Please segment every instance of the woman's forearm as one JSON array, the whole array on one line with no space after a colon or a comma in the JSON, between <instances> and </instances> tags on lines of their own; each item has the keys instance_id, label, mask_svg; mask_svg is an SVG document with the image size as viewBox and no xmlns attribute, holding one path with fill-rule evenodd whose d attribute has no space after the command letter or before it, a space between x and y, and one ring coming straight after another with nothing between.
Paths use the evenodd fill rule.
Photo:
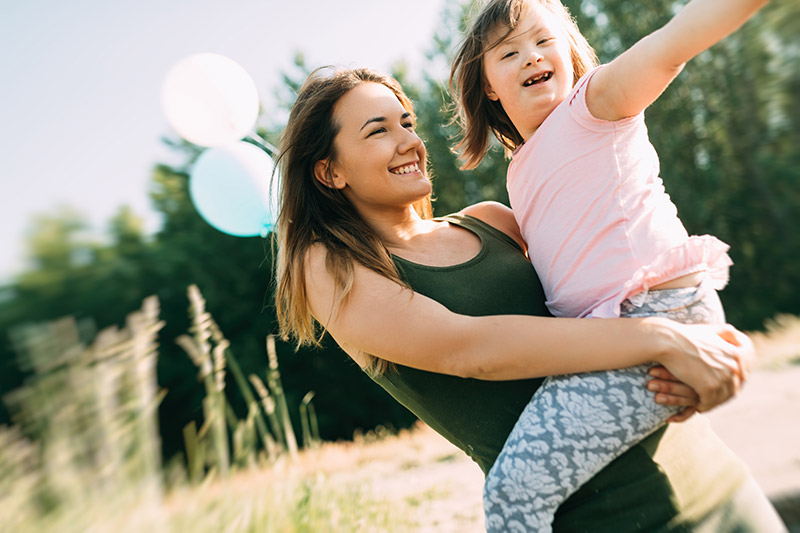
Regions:
<instances>
[{"instance_id":1,"label":"woman's forearm","mask_svg":"<svg viewBox=\"0 0 800 533\"><path fill-rule=\"evenodd\" d=\"M582 319L502 316L470 317L473 323L468 334L464 334L448 358L457 375L488 380L508 380L622 368L655 361L664 364L669 361L671 343L667 332L670 321L658 318ZM509 323L519 321L515 326Z\"/></svg>"},{"instance_id":2,"label":"woman's forearm","mask_svg":"<svg viewBox=\"0 0 800 533\"><path fill-rule=\"evenodd\" d=\"M577 319L508 315L473 317L454 313L438 302L404 288L365 268L356 267L353 287L346 300L337 300L335 286L325 269L324 255L315 258L307 278L308 293L315 315L342 347L357 361L364 361L363 354L369 354L397 364L433 372L491 380L507 380L620 368L653 361L662 364L679 379L694 389L701 398L700 408L709 407L730 396L739 386L730 376L739 367L747 349L737 345L748 344L746 338L729 326L687 325L660 318Z\"/></svg>"},{"instance_id":3,"label":"woman's forearm","mask_svg":"<svg viewBox=\"0 0 800 533\"><path fill-rule=\"evenodd\" d=\"M699 397L698 411L706 411L728 400L739 391L755 354L748 337L729 325L682 324L661 318L582 319L519 317L523 322L527 319L528 327L519 329L517 334L508 334L508 321L518 317L491 317L475 317L475 326L464 339L449 364L457 368L457 375L489 380L505 380L614 369L651 362L660 363L680 381L694 389Z\"/></svg>"}]
</instances>

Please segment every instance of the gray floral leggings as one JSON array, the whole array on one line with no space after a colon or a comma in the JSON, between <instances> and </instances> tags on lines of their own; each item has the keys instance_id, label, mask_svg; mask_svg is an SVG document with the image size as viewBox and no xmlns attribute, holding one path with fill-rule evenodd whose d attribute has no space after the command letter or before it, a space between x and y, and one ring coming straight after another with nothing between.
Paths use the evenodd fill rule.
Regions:
<instances>
[{"instance_id":1,"label":"gray floral leggings","mask_svg":"<svg viewBox=\"0 0 800 533\"><path fill-rule=\"evenodd\" d=\"M645 389L651 364L626 369L549 377L534 395L516 423L495 463L487 476L484 488L484 504L487 532L550 532L555 511L570 495L618 456L663 425L668 417L681 409L655 404L654 394ZM651 290L635 305L628 299L621 305L621 317L661 316L685 323L724 323L724 311L715 290L706 284L691 288Z\"/></svg>"}]
</instances>

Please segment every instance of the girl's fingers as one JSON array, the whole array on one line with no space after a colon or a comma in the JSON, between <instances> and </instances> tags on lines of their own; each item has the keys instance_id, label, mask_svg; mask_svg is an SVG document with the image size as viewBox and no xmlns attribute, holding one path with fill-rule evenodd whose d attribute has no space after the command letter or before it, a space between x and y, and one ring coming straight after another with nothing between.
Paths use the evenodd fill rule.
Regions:
<instances>
[{"instance_id":1,"label":"girl's fingers","mask_svg":"<svg viewBox=\"0 0 800 533\"><path fill-rule=\"evenodd\" d=\"M661 365L657 365L650 369L649 374L652 377L661 380L674 381L678 382L679 380L670 372L665 367Z\"/></svg>"},{"instance_id":2,"label":"girl's fingers","mask_svg":"<svg viewBox=\"0 0 800 533\"><path fill-rule=\"evenodd\" d=\"M656 393L655 398L655 402L663 405L680 406L697 406L699 402L699 398L696 392L690 387L680 382L655 379L649 381L647 386L648 390Z\"/></svg>"},{"instance_id":3,"label":"girl's fingers","mask_svg":"<svg viewBox=\"0 0 800 533\"><path fill-rule=\"evenodd\" d=\"M675 422L682 422L686 420L696 413L697 411L695 407L687 407L679 413L668 418L666 421L670 423Z\"/></svg>"}]
</instances>

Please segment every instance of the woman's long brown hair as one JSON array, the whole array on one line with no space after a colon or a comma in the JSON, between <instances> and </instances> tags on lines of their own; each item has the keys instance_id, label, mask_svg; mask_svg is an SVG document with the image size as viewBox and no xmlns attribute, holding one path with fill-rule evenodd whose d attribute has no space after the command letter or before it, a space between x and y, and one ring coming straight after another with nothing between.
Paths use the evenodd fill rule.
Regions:
<instances>
[{"instance_id":1,"label":"woman's long brown hair","mask_svg":"<svg viewBox=\"0 0 800 533\"><path fill-rule=\"evenodd\" d=\"M327 321L347 297L353 283L353 264L358 263L400 284L405 285L382 239L359 214L341 190L321 183L314 175L315 164L321 160L335 161L334 139L340 128L333 117L334 107L341 97L361 83L379 83L392 90L405 109L414 115L412 104L395 79L367 69L336 70L324 68L313 71L301 88L280 141L280 153L277 159L281 185L277 225L278 247L276 305L280 333L284 339L294 339L299 345L310 344L318 345L325 330L311 313L305 281L305 258L310 247L318 243L325 246L327 253L326 266L336 283L337 297L328 317L315 317ZM386 367L386 361L366 353L369 364L367 370L380 374ZM413 205L424 218L432 217L430 195Z\"/></svg>"}]
</instances>

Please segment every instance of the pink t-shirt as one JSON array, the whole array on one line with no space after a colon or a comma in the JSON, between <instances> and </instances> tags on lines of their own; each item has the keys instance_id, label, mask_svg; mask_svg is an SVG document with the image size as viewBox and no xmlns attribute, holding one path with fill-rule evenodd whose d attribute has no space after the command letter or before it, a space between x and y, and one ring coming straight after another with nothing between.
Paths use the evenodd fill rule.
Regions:
<instances>
[{"instance_id":1,"label":"pink t-shirt","mask_svg":"<svg viewBox=\"0 0 800 533\"><path fill-rule=\"evenodd\" d=\"M507 186L511 205L528 246L531 259L544 287L550 311L556 316L575 317L616 317L623 299L646 294L648 288L690 273L707 270L715 288L720 289L727 283L730 260L727 254L728 246L713 236L689 236L683 226L659 176L658 156L649 140L643 114L613 122L596 119L588 110L585 98L587 84L597 68L580 79L570 94L547 118L531 138L516 150L508 170Z\"/></svg>"}]
</instances>

